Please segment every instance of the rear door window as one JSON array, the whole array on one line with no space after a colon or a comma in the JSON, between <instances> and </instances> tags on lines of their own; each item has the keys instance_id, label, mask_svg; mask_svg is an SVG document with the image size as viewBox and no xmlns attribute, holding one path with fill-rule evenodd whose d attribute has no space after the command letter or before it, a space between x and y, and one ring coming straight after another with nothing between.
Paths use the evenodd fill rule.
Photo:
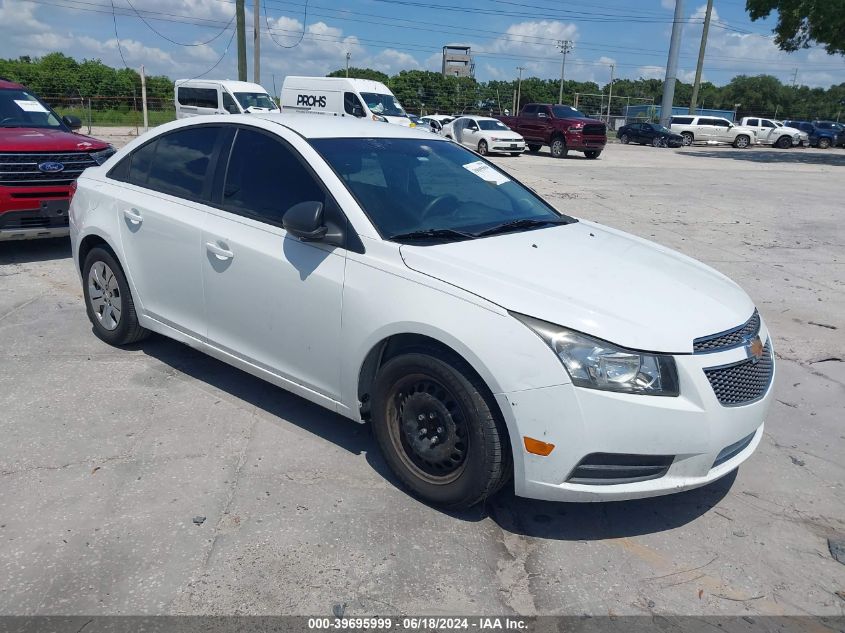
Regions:
<instances>
[{"instance_id":1,"label":"rear door window","mask_svg":"<svg viewBox=\"0 0 845 633\"><path fill-rule=\"evenodd\" d=\"M151 189L179 197L194 200L207 200L206 183L211 161L221 128L216 126L201 126L182 129L159 137L154 157L150 166L146 186ZM134 162L133 161L132 172L134 177Z\"/></svg>"}]
</instances>

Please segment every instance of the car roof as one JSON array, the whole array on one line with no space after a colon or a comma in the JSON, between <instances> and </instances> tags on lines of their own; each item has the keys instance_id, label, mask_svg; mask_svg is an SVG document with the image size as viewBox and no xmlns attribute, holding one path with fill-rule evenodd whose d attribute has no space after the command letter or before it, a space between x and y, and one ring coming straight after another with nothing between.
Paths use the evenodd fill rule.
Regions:
<instances>
[{"instance_id":1,"label":"car roof","mask_svg":"<svg viewBox=\"0 0 845 633\"><path fill-rule=\"evenodd\" d=\"M5 78L0 77L0 89L24 89L24 86L12 81Z\"/></svg>"},{"instance_id":2,"label":"car roof","mask_svg":"<svg viewBox=\"0 0 845 633\"><path fill-rule=\"evenodd\" d=\"M193 125L206 125L210 123L248 123L260 120L275 123L285 127L307 139L334 138L415 138L430 141L434 138L430 132L389 123L358 119L353 117L303 113L260 113L233 115L207 115L182 119L161 126L163 132Z\"/></svg>"},{"instance_id":3,"label":"car roof","mask_svg":"<svg viewBox=\"0 0 845 633\"><path fill-rule=\"evenodd\" d=\"M267 92L264 88L258 84L254 83L235 80L199 79L179 79L175 81L175 87L185 86L189 87L193 85L195 86L207 84L221 85L232 91L240 91Z\"/></svg>"}]
</instances>

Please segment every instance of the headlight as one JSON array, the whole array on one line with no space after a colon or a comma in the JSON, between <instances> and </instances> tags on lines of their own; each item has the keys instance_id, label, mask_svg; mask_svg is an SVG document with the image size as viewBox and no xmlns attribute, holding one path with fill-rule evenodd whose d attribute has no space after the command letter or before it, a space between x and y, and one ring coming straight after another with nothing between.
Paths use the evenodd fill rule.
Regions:
<instances>
[{"instance_id":1,"label":"headlight","mask_svg":"<svg viewBox=\"0 0 845 633\"><path fill-rule=\"evenodd\" d=\"M107 148L99 151L90 153L91 158L99 165L104 164L110 157L116 153L116 149L112 146L110 144Z\"/></svg>"},{"instance_id":2,"label":"headlight","mask_svg":"<svg viewBox=\"0 0 845 633\"><path fill-rule=\"evenodd\" d=\"M570 126L567 131L571 133L578 133L582 132L582 127L578 126Z\"/></svg>"},{"instance_id":3,"label":"headlight","mask_svg":"<svg viewBox=\"0 0 845 633\"><path fill-rule=\"evenodd\" d=\"M375 114L373 114L371 118L375 121L385 122L389 121L383 116Z\"/></svg>"},{"instance_id":4,"label":"headlight","mask_svg":"<svg viewBox=\"0 0 845 633\"><path fill-rule=\"evenodd\" d=\"M511 314L533 331L550 346L566 369L575 385L582 387L633 394L663 396L679 396L678 377L674 358L666 355L652 354L621 348L610 343L534 318L511 312Z\"/></svg>"}]
</instances>

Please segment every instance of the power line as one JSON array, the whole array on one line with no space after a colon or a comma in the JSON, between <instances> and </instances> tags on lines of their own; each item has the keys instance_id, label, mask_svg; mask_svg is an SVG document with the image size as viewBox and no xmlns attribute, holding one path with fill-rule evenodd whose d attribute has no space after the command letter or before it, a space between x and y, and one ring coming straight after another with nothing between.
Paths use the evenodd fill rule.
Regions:
<instances>
[{"instance_id":1,"label":"power line","mask_svg":"<svg viewBox=\"0 0 845 633\"><path fill-rule=\"evenodd\" d=\"M128 65L123 54L119 36L116 17L114 0L110 0L111 4L111 11L113 22L115 38L120 57L125 68L129 69Z\"/></svg>"},{"instance_id":2,"label":"power line","mask_svg":"<svg viewBox=\"0 0 845 633\"><path fill-rule=\"evenodd\" d=\"M174 40L155 29L143 16L135 7L130 0L126 0L127 3L134 12L144 23L150 30L160 37L174 44L186 47L193 47L207 45L218 38L228 29L235 17L235 13L226 25L215 35L211 38L205 41L197 43L184 43Z\"/></svg>"},{"instance_id":3,"label":"power line","mask_svg":"<svg viewBox=\"0 0 845 633\"><path fill-rule=\"evenodd\" d=\"M308 0L305 0L304 6L303 23L303 27L298 39L293 45L284 45L278 42L273 35L272 32L267 14L266 1L263 6L264 14L267 31L272 41L279 47L287 49L294 48L302 42L306 32L307 28Z\"/></svg>"}]
</instances>

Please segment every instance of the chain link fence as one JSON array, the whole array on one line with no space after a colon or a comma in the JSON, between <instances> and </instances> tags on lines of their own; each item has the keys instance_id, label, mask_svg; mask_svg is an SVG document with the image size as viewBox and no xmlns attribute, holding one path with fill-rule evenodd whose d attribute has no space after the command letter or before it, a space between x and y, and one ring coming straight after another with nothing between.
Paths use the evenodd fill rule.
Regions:
<instances>
[{"instance_id":1,"label":"chain link fence","mask_svg":"<svg viewBox=\"0 0 845 633\"><path fill-rule=\"evenodd\" d=\"M136 133L143 130L142 100L140 94L114 97L73 95L59 95L41 94L38 96L61 116L70 115L77 116L82 122L83 128L89 134L92 127L126 127L135 128ZM147 107L149 124L150 128L176 119L175 106L172 99L147 98Z\"/></svg>"}]
</instances>

